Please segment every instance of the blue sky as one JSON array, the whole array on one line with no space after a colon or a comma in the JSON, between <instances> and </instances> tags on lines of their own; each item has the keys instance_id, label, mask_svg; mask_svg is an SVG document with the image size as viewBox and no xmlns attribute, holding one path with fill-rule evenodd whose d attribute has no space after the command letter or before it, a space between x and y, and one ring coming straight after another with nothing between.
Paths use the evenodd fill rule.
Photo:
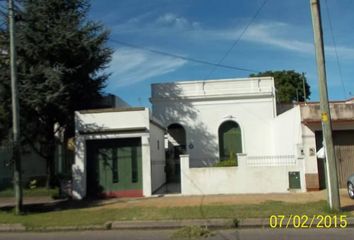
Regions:
<instances>
[{"instance_id":1,"label":"blue sky","mask_svg":"<svg viewBox=\"0 0 354 240\"><path fill-rule=\"evenodd\" d=\"M247 77L251 72L232 69L218 68L164 55L153 53L142 49L129 47L118 42L122 42L148 49L156 50L214 63L218 63L228 50L240 36L265 0L111 0L92 0L89 18L101 22L111 30L111 37L109 44L115 51L108 71L112 73L104 91L118 95L132 105L149 106L150 83L184 80L196 80L226 78ZM273 70L294 70L300 72L305 72L312 91L311 101L319 100L311 18L309 0L268 0L240 40L221 64L258 71ZM352 98L354 94L354 82L352 78L354 71L354 33L352 27L354 23L354 0L321 0L329 94L330 100L338 100ZM330 16L335 44L331 33L328 12Z\"/></svg>"}]
</instances>

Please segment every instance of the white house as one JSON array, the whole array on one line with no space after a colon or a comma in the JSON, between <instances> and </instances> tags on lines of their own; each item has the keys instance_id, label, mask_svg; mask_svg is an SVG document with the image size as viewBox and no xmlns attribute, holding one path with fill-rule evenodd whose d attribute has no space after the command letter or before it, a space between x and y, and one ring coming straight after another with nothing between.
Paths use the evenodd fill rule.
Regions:
<instances>
[{"instance_id":1,"label":"white house","mask_svg":"<svg viewBox=\"0 0 354 240\"><path fill-rule=\"evenodd\" d=\"M181 194L188 194L259 193L274 192L286 192L290 190L306 191L305 177L306 171L302 149L301 121L300 110L298 106L278 116L276 110L276 96L273 77L263 77L261 78L231 79L224 79L201 81L191 81L155 84L152 85L152 95L151 99L153 116L160 120L170 134L168 138L174 140L179 139L180 143L170 143L175 152L184 154L180 160L178 154L172 154L173 161L181 170ZM231 167L215 167L220 160L226 160L237 154L237 166Z\"/></svg>"},{"instance_id":2,"label":"white house","mask_svg":"<svg viewBox=\"0 0 354 240\"><path fill-rule=\"evenodd\" d=\"M178 186L176 191L186 195L203 194L259 193L298 191L305 191L308 187L306 182L309 174L313 174L313 166L317 164L316 159L305 159L301 119L300 106L296 106L278 116L276 105L276 94L273 77L261 77L260 78L224 79L153 84L151 97L152 113L146 108L133 108L81 111L76 113L76 160L73 168L74 182L74 197L79 199L97 193L110 196L148 196L161 190L163 184Z\"/></svg>"},{"instance_id":3,"label":"white house","mask_svg":"<svg viewBox=\"0 0 354 240\"><path fill-rule=\"evenodd\" d=\"M148 108L113 108L111 109L104 109L81 111L75 112L76 130L76 150L75 163L73 166L73 198L80 199L87 197L105 196L112 197L135 197L150 196L152 192L165 183L165 175L164 171L165 161L165 151L163 146L165 130L157 121L150 117Z\"/></svg>"}]
</instances>

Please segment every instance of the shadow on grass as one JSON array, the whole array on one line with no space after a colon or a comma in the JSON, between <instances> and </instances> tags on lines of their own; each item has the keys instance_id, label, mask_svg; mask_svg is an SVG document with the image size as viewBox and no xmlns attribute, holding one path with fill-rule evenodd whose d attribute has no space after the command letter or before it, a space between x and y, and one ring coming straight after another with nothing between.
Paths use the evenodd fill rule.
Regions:
<instances>
[{"instance_id":1,"label":"shadow on grass","mask_svg":"<svg viewBox=\"0 0 354 240\"><path fill-rule=\"evenodd\" d=\"M349 205L351 206L347 206L341 207L341 210L344 212L350 212L354 211L354 205Z\"/></svg>"},{"instance_id":2,"label":"shadow on grass","mask_svg":"<svg viewBox=\"0 0 354 240\"><path fill-rule=\"evenodd\" d=\"M37 203L29 203L23 204L23 214L38 213L44 213L49 212L66 210L83 209L114 204L118 202L125 202L129 199L114 198L114 199L107 198L103 199L93 198L91 199L85 199L80 201L69 199L57 199L49 200ZM14 204L9 204L0 208L0 212L14 212Z\"/></svg>"}]
</instances>

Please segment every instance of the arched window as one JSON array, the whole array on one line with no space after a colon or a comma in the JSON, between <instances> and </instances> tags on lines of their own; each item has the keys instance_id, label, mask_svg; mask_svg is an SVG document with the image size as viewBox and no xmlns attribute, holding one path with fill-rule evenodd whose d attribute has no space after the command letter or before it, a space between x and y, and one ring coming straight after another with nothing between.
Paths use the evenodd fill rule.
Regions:
<instances>
[{"instance_id":1,"label":"arched window","mask_svg":"<svg viewBox=\"0 0 354 240\"><path fill-rule=\"evenodd\" d=\"M219 138L219 142L220 160L224 160L229 159L233 157L238 153L242 153L242 147L241 130L239 126L236 122L232 121L226 121L220 125L218 132Z\"/></svg>"}]
</instances>

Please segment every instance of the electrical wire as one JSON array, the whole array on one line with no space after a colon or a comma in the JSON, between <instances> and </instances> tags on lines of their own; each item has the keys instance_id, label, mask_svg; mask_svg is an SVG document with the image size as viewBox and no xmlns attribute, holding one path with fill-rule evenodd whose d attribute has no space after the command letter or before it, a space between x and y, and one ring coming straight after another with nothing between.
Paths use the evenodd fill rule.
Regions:
<instances>
[{"instance_id":1,"label":"electrical wire","mask_svg":"<svg viewBox=\"0 0 354 240\"><path fill-rule=\"evenodd\" d=\"M248 72L255 73L259 72L259 71L252 69L251 69L240 67L215 63L204 60L188 57L183 56L175 54L149 48L129 43L114 39L110 38L110 41L115 43L129 47L138 49L150 52L161 55L163 55L188 61L201 64L214 66L217 67L231 69L235 70Z\"/></svg>"},{"instance_id":2,"label":"electrical wire","mask_svg":"<svg viewBox=\"0 0 354 240\"><path fill-rule=\"evenodd\" d=\"M326 10L331 35L334 48L336 59L337 66L340 80L343 90L344 94L344 98L347 98L348 95L347 94L346 88L343 79L342 69L341 67L337 50L335 38L334 34L333 27L330 14L328 5L327 0L325 0Z\"/></svg>"},{"instance_id":3,"label":"electrical wire","mask_svg":"<svg viewBox=\"0 0 354 240\"><path fill-rule=\"evenodd\" d=\"M253 16L248 23L247 23L237 39L235 40L231 46L224 54L217 63L219 66L231 52L234 48L240 41L245 33L246 33L248 29L253 23L257 17L260 13L263 8L269 0L264 0ZM218 66L214 66L211 70L204 78L205 79L209 78L216 70Z\"/></svg>"}]
</instances>

